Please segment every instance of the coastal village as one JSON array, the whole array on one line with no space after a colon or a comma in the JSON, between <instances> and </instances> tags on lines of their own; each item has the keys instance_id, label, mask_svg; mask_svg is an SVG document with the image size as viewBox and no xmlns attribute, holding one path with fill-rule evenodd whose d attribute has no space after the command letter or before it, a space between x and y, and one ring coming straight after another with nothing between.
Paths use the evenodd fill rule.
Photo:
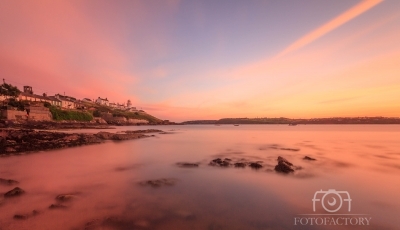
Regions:
<instances>
[{"instance_id":1,"label":"coastal village","mask_svg":"<svg viewBox=\"0 0 400 230\"><path fill-rule=\"evenodd\" d=\"M99 97L95 99L86 98L80 99L71 96L59 94L51 95L44 93L40 95L34 93L33 87L29 86L24 86L22 91L13 86L4 83L1 88L4 89L4 85L12 86L17 93L11 96L4 92L0 97L2 103L1 112L1 118L6 120L19 121L29 121L27 120L40 121L66 120L73 121L86 121L103 124L125 125L146 124L159 124L168 123L168 121L163 121L148 114L144 111L132 106L132 102L128 99L126 103L118 103L110 102L107 97Z\"/></svg>"}]
</instances>

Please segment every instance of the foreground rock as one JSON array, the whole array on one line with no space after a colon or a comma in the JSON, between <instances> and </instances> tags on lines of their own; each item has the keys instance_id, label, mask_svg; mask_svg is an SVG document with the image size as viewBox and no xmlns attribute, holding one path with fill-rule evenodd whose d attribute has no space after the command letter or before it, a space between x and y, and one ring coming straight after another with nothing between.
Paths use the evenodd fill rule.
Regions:
<instances>
[{"instance_id":1,"label":"foreground rock","mask_svg":"<svg viewBox=\"0 0 400 230\"><path fill-rule=\"evenodd\" d=\"M60 202L63 202L70 201L76 197L76 195L70 194L63 194L56 196L56 198L55 199Z\"/></svg>"},{"instance_id":2,"label":"foreground rock","mask_svg":"<svg viewBox=\"0 0 400 230\"><path fill-rule=\"evenodd\" d=\"M231 160L233 159L228 158L224 158L224 160L223 160L220 158L216 158L209 163L209 165L214 166L225 167L229 167L233 166L237 168L244 168L248 166L249 167L253 169L260 169L264 167L261 163L263 162L259 161L255 162L239 161L235 162Z\"/></svg>"},{"instance_id":3,"label":"foreground rock","mask_svg":"<svg viewBox=\"0 0 400 230\"><path fill-rule=\"evenodd\" d=\"M37 215L41 213L40 212L36 210L34 210L30 213L22 214L15 214L13 217L14 219L19 220L24 220Z\"/></svg>"},{"instance_id":4,"label":"foreground rock","mask_svg":"<svg viewBox=\"0 0 400 230\"><path fill-rule=\"evenodd\" d=\"M20 121L4 120L0 121L0 125L2 128L6 128L29 129L38 129L47 130L70 129L106 129L113 128L98 118L92 121L94 122L89 122L67 121L33 121L35 120L24 121L18 120Z\"/></svg>"},{"instance_id":5,"label":"foreground rock","mask_svg":"<svg viewBox=\"0 0 400 230\"><path fill-rule=\"evenodd\" d=\"M293 173L295 171L296 167L290 162L284 158L280 156L279 156L277 160L278 161L278 165L275 166L275 171L282 173Z\"/></svg>"},{"instance_id":6,"label":"foreground rock","mask_svg":"<svg viewBox=\"0 0 400 230\"><path fill-rule=\"evenodd\" d=\"M193 163L183 162L179 162L175 164L179 167L186 168L190 168L199 167L199 163Z\"/></svg>"},{"instance_id":7,"label":"foreground rock","mask_svg":"<svg viewBox=\"0 0 400 230\"><path fill-rule=\"evenodd\" d=\"M4 197L12 197L19 196L25 193L25 191L18 187L15 187L15 188L9 191L4 194Z\"/></svg>"},{"instance_id":8,"label":"foreground rock","mask_svg":"<svg viewBox=\"0 0 400 230\"><path fill-rule=\"evenodd\" d=\"M45 131L40 131L29 129L23 129L19 130L13 129L2 129L0 132L0 154L6 154L4 155L15 154L25 152L38 151L70 147L101 143L105 140L128 140L149 137L149 136L142 133L154 132L158 132L161 130L137 130L133 132L128 131L121 133L100 132L96 134L74 133L53 132Z\"/></svg>"},{"instance_id":9,"label":"foreground rock","mask_svg":"<svg viewBox=\"0 0 400 230\"><path fill-rule=\"evenodd\" d=\"M306 156L303 158L304 160L315 161L316 159L315 158L311 158L311 157Z\"/></svg>"},{"instance_id":10,"label":"foreground rock","mask_svg":"<svg viewBox=\"0 0 400 230\"><path fill-rule=\"evenodd\" d=\"M150 180L139 182L140 185L145 186L149 186L155 188L161 187L164 186L174 186L177 181L176 179L170 178L161 178L163 179Z\"/></svg>"},{"instance_id":11,"label":"foreground rock","mask_svg":"<svg viewBox=\"0 0 400 230\"><path fill-rule=\"evenodd\" d=\"M15 185L19 183L20 182L10 179L6 179L0 178L0 184L5 185Z\"/></svg>"}]
</instances>

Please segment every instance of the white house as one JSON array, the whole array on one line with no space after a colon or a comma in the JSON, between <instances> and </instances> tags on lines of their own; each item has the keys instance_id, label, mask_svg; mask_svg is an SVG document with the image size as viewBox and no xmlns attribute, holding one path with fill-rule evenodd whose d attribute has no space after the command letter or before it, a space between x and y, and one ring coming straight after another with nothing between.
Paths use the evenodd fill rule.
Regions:
<instances>
[{"instance_id":1,"label":"white house","mask_svg":"<svg viewBox=\"0 0 400 230\"><path fill-rule=\"evenodd\" d=\"M75 109L77 107L76 103L76 99L72 97L58 94L57 93L54 97L61 101L61 106L62 108Z\"/></svg>"},{"instance_id":2,"label":"white house","mask_svg":"<svg viewBox=\"0 0 400 230\"><path fill-rule=\"evenodd\" d=\"M103 105L104 105L108 106L109 104L109 102L107 98L103 99L103 98L98 97L98 100L97 98L95 102L98 104Z\"/></svg>"}]
</instances>

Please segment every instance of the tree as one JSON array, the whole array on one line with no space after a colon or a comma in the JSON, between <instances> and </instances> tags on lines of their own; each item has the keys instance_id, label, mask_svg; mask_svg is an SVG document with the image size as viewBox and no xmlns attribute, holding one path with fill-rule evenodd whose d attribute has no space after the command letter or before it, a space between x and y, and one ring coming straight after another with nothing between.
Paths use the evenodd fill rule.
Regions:
<instances>
[{"instance_id":1,"label":"tree","mask_svg":"<svg viewBox=\"0 0 400 230\"><path fill-rule=\"evenodd\" d=\"M16 98L20 95L21 91L16 87L10 84L4 83L1 85L0 86L0 96L7 96L12 98Z\"/></svg>"}]
</instances>

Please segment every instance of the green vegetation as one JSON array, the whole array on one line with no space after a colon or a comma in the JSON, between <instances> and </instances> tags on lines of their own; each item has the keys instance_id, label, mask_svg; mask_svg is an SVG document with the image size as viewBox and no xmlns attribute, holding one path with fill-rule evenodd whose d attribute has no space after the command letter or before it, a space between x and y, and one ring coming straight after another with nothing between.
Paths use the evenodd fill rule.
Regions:
<instances>
[{"instance_id":1,"label":"green vegetation","mask_svg":"<svg viewBox=\"0 0 400 230\"><path fill-rule=\"evenodd\" d=\"M144 112L145 111L133 112L116 109L110 108L112 107L87 102L83 102L84 106L88 108L95 108L96 110L95 109L92 113L94 117L101 117L101 113L108 113L112 114L113 117L124 117L128 119L137 119L146 120L150 122L148 123L159 123L163 121L159 119Z\"/></svg>"},{"instance_id":2,"label":"green vegetation","mask_svg":"<svg viewBox=\"0 0 400 230\"><path fill-rule=\"evenodd\" d=\"M0 95L3 96L7 96L15 99L16 98L20 95L21 91L16 87L10 84L4 83L1 85L0 86Z\"/></svg>"},{"instance_id":3,"label":"green vegetation","mask_svg":"<svg viewBox=\"0 0 400 230\"><path fill-rule=\"evenodd\" d=\"M8 105L10 106L15 107L18 109L16 110L24 111L25 107L25 102L21 101L17 101L16 99L12 98L10 100L9 98Z\"/></svg>"},{"instance_id":4,"label":"green vegetation","mask_svg":"<svg viewBox=\"0 0 400 230\"><path fill-rule=\"evenodd\" d=\"M59 120L57 121L64 120L68 120L85 121L89 121L93 120L93 115L87 112L76 111L72 111L62 110L54 106L50 106L50 111L52 115L54 120Z\"/></svg>"},{"instance_id":5,"label":"green vegetation","mask_svg":"<svg viewBox=\"0 0 400 230\"><path fill-rule=\"evenodd\" d=\"M151 123L157 123L161 121L161 120L157 118L146 113L133 112L118 110L117 109L110 112L112 113L114 117L124 117L128 119L137 119L146 120L150 122Z\"/></svg>"}]
</instances>

